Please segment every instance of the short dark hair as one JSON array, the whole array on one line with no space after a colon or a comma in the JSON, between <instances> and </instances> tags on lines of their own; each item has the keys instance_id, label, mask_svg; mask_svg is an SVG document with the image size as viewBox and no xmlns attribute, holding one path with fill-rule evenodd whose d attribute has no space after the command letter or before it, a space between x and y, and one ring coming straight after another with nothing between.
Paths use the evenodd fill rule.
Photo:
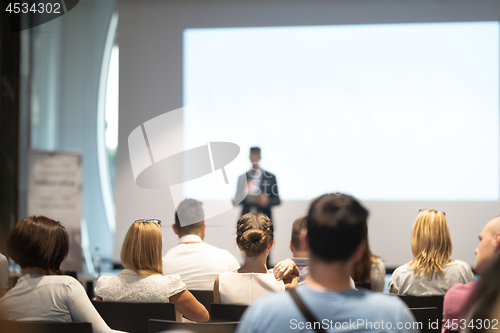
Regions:
<instances>
[{"instance_id":1,"label":"short dark hair","mask_svg":"<svg viewBox=\"0 0 500 333\"><path fill-rule=\"evenodd\" d=\"M200 231L204 223L204 213L202 205L202 202L189 198L182 201L178 206L175 215L175 223L180 237L185 235L197 233ZM182 216L183 224L187 224L189 225L181 226L178 215L179 214Z\"/></svg>"},{"instance_id":2,"label":"short dark hair","mask_svg":"<svg viewBox=\"0 0 500 333\"><path fill-rule=\"evenodd\" d=\"M365 239L367 232L367 222L368 212L354 197L343 194L325 194L314 200L310 207L307 221L308 239L311 253L316 257L326 262L337 261L347 261L353 254L357 246Z\"/></svg>"},{"instance_id":3,"label":"short dark hair","mask_svg":"<svg viewBox=\"0 0 500 333\"><path fill-rule=\"evenodd\" d=\"M297 250L300 250L300 241L299 241L301 230L307 228L307 217L300 217L294 221L292 226L291 243L293 247Z\"/></svg>"},{"instance_id":4,"label":"short dark hair","mask_svg":"<svg viewBox=\"0 0 500 333\"><path fill-rule=\"evenodd\" d=\"M237 223L237 235L236 240L237 242L249 257L254 257L259 255L265 251L274 239L274 230L272 222L267 215L260 213L247 213L240 218Z\"/></svg>"},{"instance_id":5,"label":"short dark hair","mask_svg":"<svg viewBox=\"0 0 500 333\"><path fill-rule=\"evenodd\" d=\"M43 269L47 271L51 271L57 274L61 274L60 267L62 262L68 254L69 250L69 237L65 228L58 222L43 216L29 216L17 222L9 234L7 241L7 254L18 264L23 268L31 267Z\"/></svg>"},{"instance_id":6,"label":"short dark hair","mask_svg":"<svg viewBox=\"0 0 500 333\"><path fill-rule=\"evenodd\" d=\"M250 153L256 153L260 154L261 152L261 151L260 147L251 147L250 149Z\"/></svg>"}]
</instances>

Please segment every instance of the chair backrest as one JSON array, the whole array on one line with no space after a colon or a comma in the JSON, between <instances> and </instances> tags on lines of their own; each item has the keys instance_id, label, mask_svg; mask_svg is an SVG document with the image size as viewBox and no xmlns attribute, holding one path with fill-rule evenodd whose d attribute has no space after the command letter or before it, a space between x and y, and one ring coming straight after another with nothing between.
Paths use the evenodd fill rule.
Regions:
<instances>
[{"instance_id":1,"label":"chair backrest","mask_svg":"<svg viewBox=\"0 0 500 333\"><path fill-rule=\"evenodd\" d=\"M438 308L434 307L428 307L424 308L410 308L410 310L414 316L417 322L421 326L417 327L412 327L412 329L419 329L423 333L439 333L441 329L441 323L439 320L439 312Z\"/></svg>"},{"instance_id":2,"label":"chair backrest","mask_svg":"<svg viewBox=\"0 0 500 333\"><path fill-rule=\"evenodd\" d=\"M211 290L189 290L193 295L200 303L204 305L208 312L211 314L211 306L210 306L213 302L213 291Z\"/></svg>"},{"instance_id":3,"label":"chair backrest","mask_svg":"<svg viewBox=\"0 0 500 333\"><path fill-rule=\"evenodd\" d=\"M110 302L92 301L93 305L110 328L118 330L121 330L132 333L144 333L148 331L148 320L151 319L176 320L175 307L173 303L139 303L117 302Z\"/></svg>"},{"instance_id":4,"label":"chair backrest","mask_svg":"<svg viewBox=\"0 0 500 333\"><path fill-rule=\"evenodd\" d=\"M234 322L239 321L247 307L247 306L243 305L223 304L215 303L211 303L211 322Z\"/></svg>"},{"instance_id":5,"label":"chair backrest","mask_svg":"<svg viewBox=\"0 0 500 333\"><path fill-rule=\"evenodd\" d=\"M0 333L24 333L28 332L39 333L92 333L92 327L90 323L84 322L26 322L6 321L0 320Z\"/></svg>"},{"instance_id":6,"label":"chair backrest","mask_svg":"<svg viewBox=\"0 0 500 333\"><path fill-rule=\"evenodd\" d=\"M166 331L173 330L184 330L197 333L234 333L239 323L237 322L223 322L217 323L211 322L203 323L181 322L162 320L151 319L153 320L149 320L148 333L153 333Z\"/></svg>"},{"instance_id":7,"label":"chair backrest","mask_svg":"<svg viewBox=\"0 0 500 333\"><path fill-rule=\"evenodd\" d=\"M406 303L409 308L420 308L437 307L439 316L438 318L439 322L439 329L441 329L443 309L444 296L419 296L401 295L397 296Z\"/></svg>"}]
</instances>

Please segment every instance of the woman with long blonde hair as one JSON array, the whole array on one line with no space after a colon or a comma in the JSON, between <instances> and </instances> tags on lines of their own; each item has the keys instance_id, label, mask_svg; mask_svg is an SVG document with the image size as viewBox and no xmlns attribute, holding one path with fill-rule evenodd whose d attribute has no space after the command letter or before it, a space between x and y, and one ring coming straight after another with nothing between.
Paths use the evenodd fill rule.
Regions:
<instances>
[{"instance_id":1,"label":"woman with long blonde hair","mask_svg":"<svg viewBox=\"0 0 500 333\"><path fill-rule=\"evenodd\" d=\"M138 220L133 223L126 234L121 253L121 259L124 269L116 276L99 278L95 290L97 300L104 301L150 303L159 303L174 302L176 311L190 319L196 321L207 321L209 317L207 310L186 288L179 275L175 274L163 276L162 253L162 243L161 220Z\"/></svg>"},{"instance_id":2,"label":"woman with long blonde hair","mask_svg":"<svg viewBox=\"0 0 500 333\"><path fill-rule=\"evenodd\" d=\"M389 282L389 292L404 295L428 296L433 295L443 295L456 283L467 283L473 280L474 276L469 265L461 260L454 260L450 259L452 251L452 243L447 220L445 214L441 211L429 209L420 210L413 227L411 247L414 258L408 263L397 268L394 272Z\"/></svg>"}]
</instances>

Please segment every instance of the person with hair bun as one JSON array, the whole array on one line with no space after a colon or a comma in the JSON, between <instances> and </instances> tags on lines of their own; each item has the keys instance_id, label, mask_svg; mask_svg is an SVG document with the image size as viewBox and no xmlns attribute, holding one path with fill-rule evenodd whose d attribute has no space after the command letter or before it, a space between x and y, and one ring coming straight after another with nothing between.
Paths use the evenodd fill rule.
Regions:
<instances>
[{"instance_id":1,"label":"person with hair bun","mask_svg":"<svg viewBox=\"0 0 500 333\"><path fill-rule=\"evenodd\" d=\"M58 222L43 216L29 216L16 223L9 235L7 241L7 253L15 262L21 266L21 276L15 286L0 299L0 319L13 321L62 322L90 322L94 333L117 332L109 328L90 301L85 290L79 281L70 276L62 275L60 268L62 262L69 253L69 238L65 228Z\"/></svg>"},{"instance_id":2,"label":"person with hair bun","mask_svg":"<svg viewBox=\"0 0 500 333\"><path fill-rule=\"evenodd\" d=\"M242 267L235 271L232 271L221 274L216 278L214 285L214 303L249 305L259 297L270 293L282 291L286 289L295 287L298 283L299 279L299 270L290 259L292 266L282 262L275 267L275 274L269 273L266 263L268 255L274 243L274 230L272 222L265 214L259 213L247 213L241 217L237 224L237 233L236 242L239 248L243 253L245 258L245 262Z\"/></svg>"}]
</instances>

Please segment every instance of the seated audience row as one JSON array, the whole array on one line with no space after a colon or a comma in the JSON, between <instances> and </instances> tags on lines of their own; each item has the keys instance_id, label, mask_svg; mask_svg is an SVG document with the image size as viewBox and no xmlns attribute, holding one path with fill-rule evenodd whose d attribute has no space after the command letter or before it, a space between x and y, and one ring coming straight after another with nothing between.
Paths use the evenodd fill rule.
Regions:
<instances>
[{"instance_id":1,"label":"seated audience row","mask_svg":"<svg viewBox=\"0 0 500 333\"><path fill-rule=\"evenodd\" d=\"M312 309L320 323L324 319L346 320L362 318L366 321L408 322L414 319L399 300L364 290L352 290L352 274L359 285L369 284L372 290L382 291L385 277L385 268L381 260L369 251L366 219L369 214L355 198L341 194L328 194L320 197L312 203L307 217L294 221L290 246L294 257L276 265L272 271L268 271L266 260L274 242L274 225L266 215L259 213L247 213L237 222L236 243L244 255L245 263L240 268L236 259L228 251L219 249L203 242L205 231L204 216L201 202L191 199L184 200L178 208L185 217L191 215L195 223L182 227L177 216L173 228L181 241L162 258L162 243L161 220L137 220L130 226L122 246L121 259L125 269L116 276L99 278L95 289L97 300L131 302L174 302L177 312L194 321L207 321L209 317L207 310L190 292L185 280L190 282L192 290L213 290L215 303L252 305L245 315L239 330L261 332L279 331L286 318L295 320L298 327L312 318L300 319L305 307ZM71 277L61 275L60 266L69 251L69 240L65 229L60 223L44 217L32 216L19 221L9 235L7 243L8 255L22 267L22 275L17 284L0 299L0 314L3 319L27 321L83 321L92 323L93 332L112 332L93 307L80 283ZM484 298L477 296L480 284L473 281L471 268L461 260L451 260L451 239L445 214L440 211L426 209L419 212L412 231L412 244L413 260L395 270L389 282L390 293L422 296L447 294L445 298L443 323L450 319L465 320L469 309L468 296L475 291L476 295L471 300L478 303L469 316L475 318L484 312L485 304L495 304L498 299L492 296ZM476 271L481 273L489 263L497 259L500 246L500 216L487 224L480 235L480 244L476 252ZM492 290L497 290L483 284L481 290ZM273 310L274 304L280 304L278 313ZM274 295L266 295L285 290L291 291ZM293 291L300 279L301 285ZM397 329L402 332L413 329ZM445 326L443 333L451 327Z\"/></svg>"},{"instance_id":2,"label":"seated audience row","mask_svg":"<svg viewBox=\"0 0 500 333\"><path fill-rule=\"evenodd\" d=\"M307 232L301 233L300 241L302 246L309 251L309 274L305 283L284 293L276 293L264 296L255 301L246 311L237 330L239 332L277 332L294 330L323 332L327 330L334 331L365 331L418 332L412 324L415 320L412 314L399 298L362 289L357 290L351 289L349 281L355 266L362 258L366 247L368 211L353 197L340 194L326 194L313 201L308 212L307 223Z\"/></svg>"}]
</instances>

